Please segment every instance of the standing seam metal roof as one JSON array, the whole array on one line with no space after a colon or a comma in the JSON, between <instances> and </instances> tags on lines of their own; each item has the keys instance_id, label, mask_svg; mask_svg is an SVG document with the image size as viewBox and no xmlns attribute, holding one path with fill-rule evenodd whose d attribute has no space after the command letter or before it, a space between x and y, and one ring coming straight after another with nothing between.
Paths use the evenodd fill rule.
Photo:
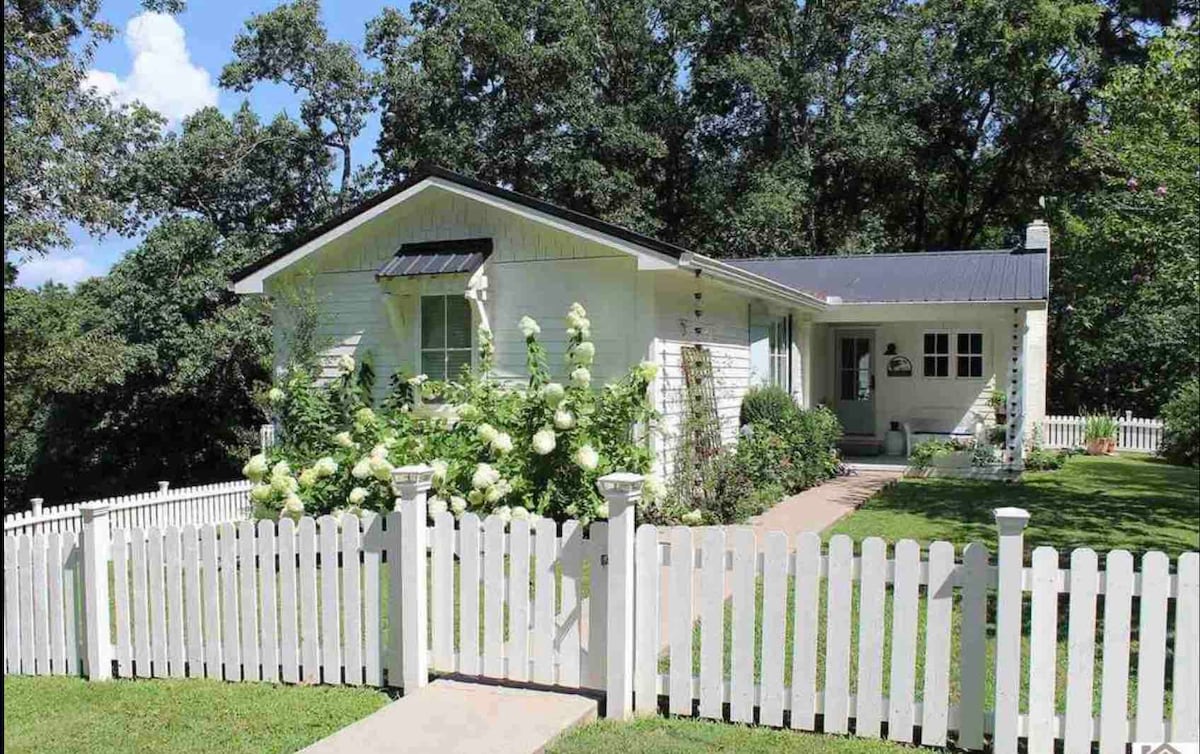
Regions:
<instances>
[{"instance_id":1,"label":"standing seam metal roof","mask_svg":"<svg viewBox=\"0 0 1200 754\"><path fill-rule=\"evenodd\" d=\"M729 264L787 286L823 296L839 296L845 303L892 302L1001 301L1042 300L1047 298L1046 265L1048 256L1045 250L1008 249L1004 250L926 252L726 260Z\"/></svg>"},{"instance_id":2,"label":"standing seam metal roof","mask_svg":"<svg viewBox=\"0 0 1200 754\"><path fill-rule=\"evenodd\" d=\"M492 252L492 238L476 238L420 243L403 244L393 257L383 264L376 273L376 278L387 278L442 274L471 273L478 269Z\"/></svg>"}]
</instances>

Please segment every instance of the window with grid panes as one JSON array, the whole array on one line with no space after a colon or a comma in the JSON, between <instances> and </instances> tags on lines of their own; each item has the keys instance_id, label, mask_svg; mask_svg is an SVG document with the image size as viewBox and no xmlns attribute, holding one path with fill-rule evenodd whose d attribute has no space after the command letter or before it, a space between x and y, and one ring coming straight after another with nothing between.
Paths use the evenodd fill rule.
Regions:
<instances>
[{"instance_id":1,"label":"window with grid panes","mask_svg":"<svg viewBox=\"0 0 1200 754\"><path fill-rule=\"evenodd\" d=\"M923 358L923 372L925 377L949 377L950 353L950 335L946 333L924 333Z\"/></svg>"},{"instance_id":2,"label":"window with grid panes","mask_svg":"<svg viewBox=\"0 0 1200 754\"><path fill-rule=\"evenodd\" d=\"M472 322L469 302L462 295L427 295L420 298L420 321L421 371L431 379L444 380L457 378L464 367L469 367L472 361Z\"/></svg>"},{"instance_id":3,"label":"window with grid panes","mask_svg":"<svg viewBox=\"0 0 1200 754\"><path fill-rule=\"evenodd\" d=\"M956 338L956 373L958 377L974 378L983 376L983 335L979 333L957 333Z\"/></svg>"}]
</instances>

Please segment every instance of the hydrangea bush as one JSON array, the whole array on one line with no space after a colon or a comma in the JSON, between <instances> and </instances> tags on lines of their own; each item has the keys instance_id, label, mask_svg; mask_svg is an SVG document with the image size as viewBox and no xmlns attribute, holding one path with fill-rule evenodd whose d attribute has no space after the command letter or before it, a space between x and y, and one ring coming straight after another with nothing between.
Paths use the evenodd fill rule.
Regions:
<instances>
[{"instance_id":1,"label":"hydrangea bush","mask_svg":"<svg viewBox=\"0 0 1200 754\"><path fill-rule=\"evenodd\" d=\"M593 389L592 373L596 354L586 310L576 302L567 313L566 382L553 382L537 321L524 316L518 325L525 338L529 381L521 388L490 377L495 349L491 332L480 327L478 364L450 382L430 380L423 375L393 380L393 391L377 410L372 404L373 371L348 356L340 357L337 377L324 386L315 384L313 368L293 367L268 394L281 424L280 443L267 454L250 458L243 471L255 483L251 495L260 516L334 513L392 509L391 474L393 467L424 462L435 469L429 511L496 513L507 519L548 517L586 521L608 516L595 484L598 476L615 471L649 472L652 459L644 437L656 418L646 392L658 369L652 362L643 362L613 383ZM662 481L648 474L642 505L651 510L666 494Z\"/></svg>"}]
</instances>

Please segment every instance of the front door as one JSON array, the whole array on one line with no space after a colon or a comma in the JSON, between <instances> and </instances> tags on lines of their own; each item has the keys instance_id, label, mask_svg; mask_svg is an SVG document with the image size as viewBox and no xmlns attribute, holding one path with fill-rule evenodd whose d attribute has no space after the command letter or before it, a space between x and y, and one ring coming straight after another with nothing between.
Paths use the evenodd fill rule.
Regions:
<instances>
[{"instance_id":1,"label":"front door","mask_svg":"<svg viewBox=\"0 0 1200 754\"><path fill-rule=\"evenodd\" d=\"M847 435L875 435L874 400L873 337L871 333L854 333L838 333L837 338L837 363L836 385L837 393L836 412Z\"/></svg>"}]
</instances>

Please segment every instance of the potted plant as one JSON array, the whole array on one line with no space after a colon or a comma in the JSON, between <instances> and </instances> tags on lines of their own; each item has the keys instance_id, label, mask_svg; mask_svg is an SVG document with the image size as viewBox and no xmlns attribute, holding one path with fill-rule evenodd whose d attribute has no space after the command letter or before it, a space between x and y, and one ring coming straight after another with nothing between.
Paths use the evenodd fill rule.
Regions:
<instances>
[{"instance_id":1,"label":"potted plant","mask_svg":"<svg viewBox=\"0 0 1200 754\"><path fill-rule=\"evenodd\" d=\"M989 398L989 404L994 411L996 424L1001 426L1007 424L1007 396L1005 392L1000 390L993 390Z\"/></svg>"},{"instance_id":2,"label":"potted plant","mask_svg":"<svg viewBox=\"0 0 1200 754\"><path fill-rule=\"evenodd\" d=\"M1107 455L1115 452L1119 426L1117 420L1110 416L1095 414L1086 417L1084 427L1084 439L1088 455Z\"/></svg>"}]
</instances>

